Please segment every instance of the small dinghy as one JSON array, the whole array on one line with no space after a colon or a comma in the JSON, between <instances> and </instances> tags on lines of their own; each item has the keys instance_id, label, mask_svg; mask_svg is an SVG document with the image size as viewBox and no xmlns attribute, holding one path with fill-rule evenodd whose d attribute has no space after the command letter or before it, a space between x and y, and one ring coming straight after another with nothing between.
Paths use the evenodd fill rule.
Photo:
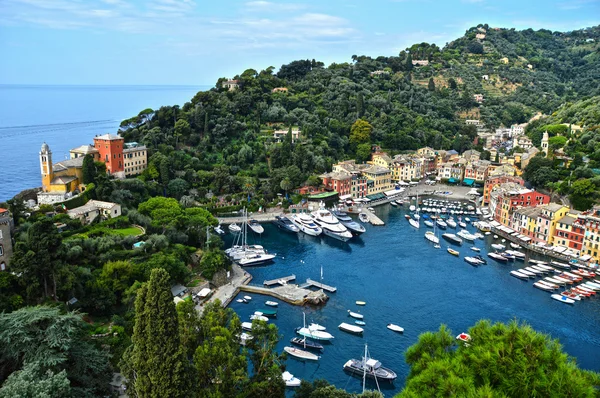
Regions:
<instances>
[{"instance_id":1,"label":"small dinghy","mask_svg":"<svg viewBox=\"0 0 600 398\"><path fill-rule=\"evenodd\" d=\"M356 319L362 319L365 317L362 314L350 311L349 309L348 311L348 315Z\"/></svg>"},{"instance_id":2,"label":"small dinghy","mask_svg":"<svg viewBox=\"0 0 600 398\"><path fill-rule=\"evenodd\" d=\"M391 201L390 204L391 205L394 207L397 207L398 205L395 201Z\"/></svg>"},{"instance_id":3,"label":"small dinghy","mask_svg":"<svg viewBox=\"0 0 600 398\"><path fill-rule=\"evenodd\" d=\"M317 360L320 358L316 354L293 347L287 346L285 348L284 346L284 351L290 355L296 358L304 360Z\"/></svg>"},{"instance_id":4,"label":"small dinghy","mask_svg":"<svg viewBox=\"0 0 600 398\"><path fill-rule=\"evenodd\" d=\"M508 262L508 259L504 257L499 254L495 253L488 253L488 257L489 257L499 262L504 262L504 263Z\"/></svg>"},{"instance_id":5,"label":"small dinghy","mask_svg":"<svg viewBox=\"0 0 600 398\"><path fill-rule=\"evenodd\" d=\"M243 299L237 299L236 302L241 303L247 303L247 301Z\"/></svg>"},{"instance_id":6,"label":"small dinghy","mask_svg":"<svg viewBox=\"0 0 600 398\"><path fill-rule=\"evenodd\" d=\"M387 328L395 332L402 333L404 332L404 328L401 327L397 325L393 324L389 324L388 323Z\"/></svg>"},{"instance_id":7,"label":"small dinghy","mask_svg":"<svg viewBox=\"0 0 600 398\"><path fill-rule=\"evenodd\" d=\"M564 303L570 304L574 304L575 302L575 300L569 298L561 295L559 294L553 294L552 293L551 298Z\"/></svg>"},{"instance_id":8,"label":"small dinghy","mask_svg":"<svg viewBox=\"0 0 600 398\"><path fill-rule=\"evenodd\" d=\"M225 234L225 232L222 228L220 224L216 227L214 227L214 231L218 234L221 235Z\"/></svg>"},{"instance_id":9,"label":"small dinghy","mask_svg":"<svg viewBox=\"0 0 600 398\"><path fill-rule=\"evenodd\" d=\"M287 371L282 372L282 378L284 381L287 387L291 388L295 387L299 387L301 384L301 380L297 378Z\"/></svg>"},{"instance_id":10,"label":"small dinghy","mask_svg":"<svg viewBox=\"0 0 600 398\"><path fill-rule=\"evenodd\" d=\"M475 247L471 247L471 251L472 250L476 252L480 252L482 250L479 248Z\"/></svg>"},{"instance_id":11,"label":"small dinghy","mask_svg":"<svg viewBox=\"0 0 600 398\"><path fill-rule=\"evenodd\" d=\"M364 329L358 326L353 325L343 322L338 326L340 330L355 334L362 334L364 331Z\"/></svg>"},{"instance_id":12,"label":"small dinghy","mask_svg":"<svg viewBox=\"0 0 600 398\"><path fill-rule=\"evenodd\" d=\"M312 330L321 331L325 331L326 329L326 327L315 323L311 323L310 325L309 323L308 329Z\"/></svg>"},{"instance_id":13,"label":"small dinghy","mask_svg":"<svg viewBox=\"0 0 600 398\"><path fill-rule=\"evenodd\" d=\"M504 250L505 248L505 246L501 244L492 244L491 247L497 250Z\"/></svg>"},{"instance_id":14,"label":"small dinghy","mask_svg":"<svg viewBox=\"0 0 600 398\"><path fill-rule=\"evenodd\" d=\"M261 314L262 315L268 317L277 317L277 310L273 309L258 309L255 313L256 315L259 311Z\"/></svg>"},{"instance_id":15,"label":"small dinghy","mask_svg":"<svg viewBox=\"0 0 600 398\"><path fill-rule=\"evenodd\" d=\"M520 247L520 245L511 242L510 245L513 249L519 249Z\"/></svg>"},{"instance_id":16,"label":"small dinghy","mask_svg":"<svg viewBox=\"0 0 600 398\"><path fill-rule=\"evenodd\" d=\"M251 320L257 320L261 321L268 322L269 319L266 317L262 315L262 313L257 311L252 315L250 317Z\"/></svg>"},{"instance_id":17,"label":"small dinghy","mask_svg":"<svg viewBox=\"0 0 600 398\"><path fill-rule=\"evenodd\" d=\"M364 301L356 301L355 304L361 306L365 306L366 304L366 302Z\"/></svg>"},{"instance_id":18,"label":"small dinghy","mask_svg":"<svg viewBox=\"0 0 600 398\"><path fill-rule=\"evenodd\" d=\"M277 307L278 306L278 302L272 301L267 301L266 300L265 305L273 307Z\"/></svg>"},{"instance_id":19,"label":"small dinghy","mask_svg":"<svg viewBox=\"0 0 600 398\"><path fill-rule=\"evenodd\" d=\"M471 265L477 266L483 264L477 258L473 257L466 257L465 256L464 261L470 264Z\"/></svg>"},{"instance_id":20,"label":"small dinghy","mask_svg":"<svg viewBox=\"0 0 600 398\"><path fill-rule=\"evenodd\" d=\"M449 253L455 256L459 256L459 252L453 249L449 248L447 248L448 253Z\"/></svg>"},{"instance_id":21,"label":"small dinghy","mask_svg":"<svg viewBox=\"0 0 600 398\"><path fill-rule=\"evenodd\" d=\"M241 232L241 227L238 225L234 223L229 225L228 228L232 233L237 233Z\"/></svg>"},{"instance_id":22,"label":"small dinghy","mask_svg":"<svg viewBox=\"0 0 600 398\"><path fill-rule=\"evenodd\" d=\"M357 320L355 322L356 325L363 326L367 324L363 321Z\"/></svg>"},{"instance_id":23,"label":"small dinghy","mask_svg":"<svg viewBox=\"0 0 600 398\"><path fill-rule=\"evenodd\" d=\"M359 220L364 223L368 223L369 222L369 218L366 213L360 213L359 216Z\"/></svg>"},{"instance_id":24,"label":"small dinghy","mask_svg":"<svg viewBox=\"0 0 600 398\"><path fill-rule=\"evenodd\" d=\"M465 333L462 333L457 336L456 335L456 340L460 341L464 343L468 343L471 341L471 337L469 334Z\"/></svg>"},{"instance_id":25,"label":"small dinghy","mask_svg":"<svg viewBox=\"0 0 600 398\"><path fill-rule=\"evenodd\" d=\"M244 296L243 299L247 301L251 301L252 299L252 297L250 296Z\"/></svg>"}]
</instances>

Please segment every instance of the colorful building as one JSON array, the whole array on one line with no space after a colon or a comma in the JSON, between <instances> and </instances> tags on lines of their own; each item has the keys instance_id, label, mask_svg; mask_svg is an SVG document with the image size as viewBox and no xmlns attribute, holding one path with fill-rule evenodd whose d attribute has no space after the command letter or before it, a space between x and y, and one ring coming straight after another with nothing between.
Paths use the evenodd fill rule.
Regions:
<instances>
[{"instance_id":1,"label":"colorful building","mask_svg":"<svg viewBox=\"0 0 600 398\"><path fill-rule=\"evenodd\" d=\"M124 138L117 135L105 134L100 136L94 137L94 146L97 151L98 149L99 157L99 161L105 163L107 172L109 174L114 174L120 172L124 172L124 160L123 156L124 142Z\"/></svg>"},{"instance_id":2,"label":"colorful building","mask_svg":"<svg viewBox=\"0 0 600 398\"><path fill-rule=\"evenodd\" d=\"M541 208L542 211L537 221L536 232L536 241L540 242L544 242L549 245L553 245L554 236L557 222L569 212L569 208L560 204L550 203Z\"/></svg>"},{"instance_id":3,"label":"colorful building","mask_svg":"<svg viewBox=\"0 0 600 398\"><path fill-rule=\"evenodd\" d=\"M514 226L513 212L518 208L529 207L534 207L547 204L551 201L549 196L530 189L526 189L518 183L509 182L498 185L494 188L490 194L490 211L496 221L506 226L510 227Z\"/></svg>"},{"instance_id":4,"label":"colorful building","mask_svg":"<svg viewBox=\"0 0 600 398\"><path fill-rule=\"evenodd\" d=\"M489 204L490 198L490 194L493 189L501 184L512 182L520 185L524 187L524 182L523 178L506 175L500 175L502 176L489 177L485 180L483 198L483 205Z\"/></svg>"},{"instance_id":5,"label":"colorful building","mask_svg":"<svg viewBox=\"0 0 600 398\"><path fill-rule=\"evenodd\" d=\"M344 172L332 172L321 175L323 185L324 185L326 190L331 191L335 191L340 195L340 199L348 197L351 197L352 189L352 175L348 173Z\"/></svg>"},{"instance_id":6,"label":"colorful building","mask_svg":"<svg viewBox=\"0 0 600 398\"><path fill-rule=\"evenodd\" d=\"M364 176L359 174L352 174L352 185L351 194L353 199L360 199L365 198L368 193L367 184L368 179Z\"/></svg>"},{"instance_id":7,"label":"colorful building","mask_svg":"<svg viewBox=\"0 0 600 398\"><path fill-rule=\"evenodd\" d=\"M143 145L142 145L135 142L131 143L125 143L125 147L123 150L124 168L124 172L126 176L131 176L141 174L147 167L147 148Z\"/></svg>"},{"instance_id":8,"label":"colorful building","mask_svg":"<svg viewBox=\"0 0 600 398\"><path fill-rule=\"evenodd\" d=\"M593 259L596 263L600 263L600 206L596 206L589 211L578 214L578 224L585 226L584 239L582 247L580 252L582 259L589 260Z\"/></svg>"},{"instance_id":9,"label":"colorful building","mask_svg":"<svg viewBox=\"0 0 600 398\"><path fill-rule=\"evenodd\" d=\"M513 229L523 235L529 237L532 241L537 242L536 235L537 221L542 212L542 207L522 207L524 208L519 208L514 211L512 217L512 222L510 226Z\"/></svg>"},{"instance_id":10,"label":"colorful building","mask_svg":"<svg viewBox=\"0 0 600 398\"><path fill-rule=\"evenodd\" d=\"M389 168L373 165L367 169L363 170L362 174L369 180L367 184L368 195L374 195L372 194L382 193L393 189L395 187L392 183L392 174Z\"/></svg>"},{"instance_id":11,"label":"colorful building","mask_svg":"<svg viewBox=\"0 0 600 398\"><path fill-rule=\"evenodd\" d=\"M12 218L8 210L0 207L0 271L5 271L9 265L13 250L11 234L12 224Z\"/></svg>"},{"instance_id":12,"label":"colorful building","mask_svg":"<svg viewBox=\"0 0 600 398\"><path fill-rule=\"evenodd\" d=\"M580 252L583 248L583 243L585 235L585 225L579 221L578 216L577 218L579 212L572 210L566 215L558 220L555 228L553 242L553 246L561 246L570 249L579 255Z\"/></svg>"},{"instance_id":13,"label":"colorful building","mask_svg":"<svg viewBox=\"0 0 600 398\"><path fill-rule=\"evenodd\" d=\"M63 201L80 188L80 184L82 180L82 171L83 157L73 158L53 164L52 157L52 152L47 144L43 142L39 156L42 180L42 191L37 196L39 204L50 204Z\"/></svg>"}]
</instances>

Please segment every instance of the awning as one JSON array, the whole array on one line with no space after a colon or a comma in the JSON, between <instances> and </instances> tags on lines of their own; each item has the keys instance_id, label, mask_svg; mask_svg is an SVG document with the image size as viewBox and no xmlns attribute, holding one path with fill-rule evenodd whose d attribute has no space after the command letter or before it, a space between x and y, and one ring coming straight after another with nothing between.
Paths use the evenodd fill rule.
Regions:
<instances>
[{"instance_id":1,"label":"awning","mask_svg":"<svg viewBox=\"0 0 600 398\"><path fill-rule=\"evenodd\" d=\"M565 251L566 250L568 249L565 247L560 246L556 246L553 248L553 252L554 251L558 253L561 253Z\"/></svg>"},{"instance_id":2,"label":"awning","mask_svg":"<svg viewBox=\"0 0 600 398\"><path fill-rule=\"evenodd\" d=\"M465 178L463 179L463 183L465 183L465 184L470 186L474 184L475 180L470 178Z\"/></svg>"},{"instance_id":3,"label":"awning","mask_svg":"<svg viewBox=\"0 0 600 398\"><path fill-rule=\"evenodd\" d=\"M407 186L410 184L404 181L400 180L398 183L399 185L403 186Z\"/></svg>"},{"instance_id":4,"label":"awning","mask_svg":"<svg viewBox=\"0 0 600 398\"><path fill-rule=\"evenodd\" d=\"M449 178L448 182L451 183L455 183L458 181L454 178Z\"/></svg>"},{"instance_id":5,"label":"awning","mask_svg":"<svg viewBox=\"0 0 600 398\"><path fill-rule=\"evenodd\" d=\"M346 195L341 196L340 195L339 200L343 200L342 201L347 199L351 199L352 197L351 193Z\"/></svg>"},{"instance_id":6,"label":"awning","mask_svg":"<svg viewBox=\"0 0 600 398\"><path fill-rule=\"evenodd\" d=\"M203 298L207 297L211 292L211 289L207 288L203 288L197 295L198 297Z\"/></svg>"},{"instance_id":7,"label":"awning","mask_svg":"<svg viewBox=\"0 0 600 398\"><path fill-rule=\"evenodd\" d=\"M593 257L590 255L583 255L585 256L581 256L580 259L580 260L584 261L587 261Z\"/></svg>"},{"instance_id":8,"label":"awning","mask_svg":"<svg viewBox=\"0 0 600 398\"><path fill-rule=\"evenodd\" d=\"M398 195L399 194L403 192L403 190L401 189L395 189L393 190L392 190L384 192L384 195L389 197L390 196Z\"/></svg>"},{"instance_id":9,"label":"awning","mask_svg":"<svg viewBox=\"0 0 600 398\"><path fill-rule=\"evenodd\" d=\"M376 200L381 199L387 197L382 193L377 193L375 194L367 195L367 198L371 200Z\"/></svg>"}]
</instances>

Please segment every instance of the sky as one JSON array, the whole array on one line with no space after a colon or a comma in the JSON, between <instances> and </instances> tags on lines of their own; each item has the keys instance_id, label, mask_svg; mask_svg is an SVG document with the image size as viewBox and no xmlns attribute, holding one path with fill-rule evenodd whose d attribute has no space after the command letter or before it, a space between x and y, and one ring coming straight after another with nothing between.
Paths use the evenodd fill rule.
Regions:
<instances>
[{"instance_id":1,"label":"sky","mask_svg":"<svg viewBox=\"0 0 600 398\"><path fill-rule=\"evenodd\" d=\"M491 26L569 31L600 24L600 0L300 0L296 1L236 0L0 0L0 84L195 85L213 85L219 77L231 77L249 68L261 70L273 65L276 69L296 59L316 59L325 63L350 62L352 55L387 56L393 55L415 43L432 42L442 46L463 34L470 27L485 22Z\"/></svg>"}]
</instances>

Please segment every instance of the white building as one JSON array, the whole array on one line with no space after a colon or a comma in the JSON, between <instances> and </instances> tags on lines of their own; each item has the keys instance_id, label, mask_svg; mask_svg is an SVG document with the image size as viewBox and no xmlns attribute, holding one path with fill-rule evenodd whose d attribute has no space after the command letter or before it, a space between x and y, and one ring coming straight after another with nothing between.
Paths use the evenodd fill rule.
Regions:
<instances>
[{"instance_id":1,"label":"white building","mask_svg":"<svg viewBox=\"0 0 600 398\"><path fill-rule=\"evenodd\" d=\"M99 201L95 200L90 200L84 205L67 211L67 214L73 219L77 219L81 220L83 224L88 224L94 221L98 217L105 219L113 218L121 216L121 206L116 203Z\"/></svg>"}]
</instances>

